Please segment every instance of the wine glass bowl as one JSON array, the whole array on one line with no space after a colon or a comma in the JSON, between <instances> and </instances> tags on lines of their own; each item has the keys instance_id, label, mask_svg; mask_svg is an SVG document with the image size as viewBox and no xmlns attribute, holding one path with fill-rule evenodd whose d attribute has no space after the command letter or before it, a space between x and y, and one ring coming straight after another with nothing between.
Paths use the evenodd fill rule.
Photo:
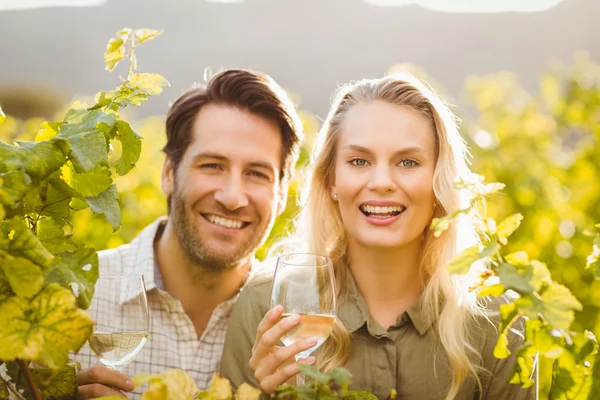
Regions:
<instances>
[{"instance_id":1,"label":"wine glass bowl","mask_svg":"<svg viewBox=\"0 0 600 400\"><path fill-rule=\"evenodd\" d=\"M100 274L95 287L96 294L92 304L96 311L96 316L93 334L88 340L90 347L101 363L110 368L121 372L125 366L130 363L141 350L147 340L149 328L149 312L144 277L140 274Z\"/></svg>"},{"instance_id":2,"label":"wine glass bowl","mask_svg":"<svg viewBox=\"0 0 600 400\"><path fill-rule=\"evenodd\" d=\"M271 295L271 308L280 304L283 308L283 318L293 315L299 315L301 320L297 326L281 338L284 345L288 346L300 340L312 338L317 340L316 345L296 355L296 359L299 360L307 357L320 346L328 338L332 331L336 320L336 295L332 262L326 257L313 254L286 254L278 257Z\"/></svg>"}]
</instances>

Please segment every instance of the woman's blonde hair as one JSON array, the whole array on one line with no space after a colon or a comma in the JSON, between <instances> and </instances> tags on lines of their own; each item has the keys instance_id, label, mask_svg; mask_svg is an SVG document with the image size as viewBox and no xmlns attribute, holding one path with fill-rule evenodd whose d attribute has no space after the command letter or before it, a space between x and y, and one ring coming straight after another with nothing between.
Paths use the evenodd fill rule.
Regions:
<instances>
[{"instance_id":1,"label":"woman's blonde hair","mask_svg":"<svg viewBox=\"0 0 600 400\"><path fill-rule=\"evenodd\" d=\"M437 158L433 179L433 188L436 202L435 217L451 214L463 207L466 200L461 193L453 188L455 178L466 176L469 172L466 161L467 151L456 125L456 119L443 102L432 90L409 74L395 74L378 79L366 79L349 83L338 90L329 113L318 135L301 199L302 210L296 222L294 235L286 243L295 245L294 252L299 250L326 255L331 258L334 266L339 299L343 302L349 292L346 286L349 253L348 239L337 204L332 198L331 185L335 173L336 147L341 128L349 110L357 104L375 101L381 101L410 108L431 120L435 135ZM468 320L473 317L473 302L462 281L445 270L444 265L464 247L473 243L475 236L467 224L456 221L440 237L434 237L432 231L426 227L424 234L420 271L424 289L422 296L423 312L435 322L436 339L446 353L452 370L452 380L446 399L453 399L463 383L470 375L481 385L477 374L478 355L469 342L469 336L466 328ZM349 356L351 342L349 333L339 321L331 336L320 349L318 363L320 368L325 371L344 365ZM458 244L458 231L463 246Z\"/></svg>"}]
</instances>

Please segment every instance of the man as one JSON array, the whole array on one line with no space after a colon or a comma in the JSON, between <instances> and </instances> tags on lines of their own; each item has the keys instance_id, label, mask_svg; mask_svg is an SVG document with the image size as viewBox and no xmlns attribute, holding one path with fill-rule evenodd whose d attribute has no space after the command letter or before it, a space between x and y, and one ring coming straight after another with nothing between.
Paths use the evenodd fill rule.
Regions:
<instances>
[{"instance_id":1,"label":"man","mask_svg":"<svg viewBox=\"0 0 600 400\"><path fill-rule=\"evenodd\" d=\"M266 75L243 70L227 70L213 77L205 88L194 88L182 95L170 108L166 121L167 143L164 149L166 157L161 177L161 186L168 199L169 215L145 228L130 244L100 253L100 273L144 273L151 318L148 342L127 368L128 374L145 373L155 374L171 368L181 368L191 375L201 389L209 386L212 373L218 369L231 308L248 275L256 249L263 243L272 227L274 220L285 208L288 182L298 156L302 135L300 121L290 101L280 87ZM133 390L131 378L122 373L97 365L98 361L87 345L75 358L87 367L77 374L80 396L86 398L115 395L124 397L124 392ZM96 322L113 318L99 307L93 307L88 311ZM96 292L94 300L117 301L105 293Z\"/></svg>"}]
</instances>

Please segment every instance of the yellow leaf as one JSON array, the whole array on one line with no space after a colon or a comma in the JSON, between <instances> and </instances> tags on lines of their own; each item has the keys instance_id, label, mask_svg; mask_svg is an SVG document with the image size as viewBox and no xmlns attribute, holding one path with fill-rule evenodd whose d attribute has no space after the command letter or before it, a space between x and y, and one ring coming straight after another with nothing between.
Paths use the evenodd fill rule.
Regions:
<instances>
[{"instance_id":1,"label":"yellow leaf","mask_svg":"<svg viewBox=\"0 0 600 400\"><path fill-rule=\"evenodd\" d=\"M134 377L134 386L138 386L150 381L150 386L148 390L144 392L141 398L143 400L190 400L199 390L193 379L182 370L177 369L165 371L159 375L139 374Z\"/></svg>"},{"instance_id":2,"label":"yellow leaf","mask_svg":"<svg viewBox=\"0 0 600 400\"><path fill-rule=\"evenodd\" d=\"M478 293L476 294L480 297L492 296L495 297L502 295L506 290L503 285L498 283L499 284L495 284L481 287Z\"/></svg>"},{"instance_id":3,"label":"yellow leaf","mask_svg":"<svg viewBox=\"0 0 600 400\"><path fill-rule=\"evenodd\" d=\"M529 259L527 253L523 251L519 251L507 255L504 257L507 262L515 266L524 266L529 265Z\"/></svg>"},{"instance_id":4,"label":"yellow leaf","mask_svg":"<svg viewBox=\"0 0 600 400\"><path fill-rule=\"evenodd\" d=\"M0 124L1 124L5 121L6 117L2 110L1 106L0 109Z\"/></svg>"},{"instance_id":5,"label":"yellow leaf","mask_svg":"<svg viewBox=\"0 0 600 400\"><path fill-rule=\"evenodd\" d=\"M151 95L158 95L163 91L162 87L169 86L169 82L159 74L141 73L137 73L130 78L128 82L129 86L147 93Z\"/></svg>"},{"instance_id":6,"label":"yellow leaf","mask_svg":"<svg viewBox=\"0 0 600 400\"><path fill-rule=\"evenodd\" d=\"M228 379L221 377L216 373L213 373L213 377L211 385L209 392L213 400L228 400L232 398L232 390L231 385Z\"/></svg>"},{"instance_id":7,"label":"yellow leaf","mask_svg":"<svg viewBox=\"0 0 600 400\"><path fill-rule=\"evenodd\" d=\"M135 32L135 36L139 43L141 43L145 41L150 40L159 35L163 33L163 31L148 29L142 28L144 29L137 29Z\"/></svg>"},{"instance_id":8,"label":"yellow leaf","mask_svg":"<svg viewBox=\"0 0 600 400\"><path fill-rule=\"evenodd\" d=\"M236 400L258 400L261 395L261 391L253 387L246 383L243 383L237 390L235 394Z\"/></svg>"},{"instance_id":9,"label":"yellow leaf","mask_svg":"<svg viewBox=\"0 0 600 400\"><path fill-rule=\"evenodd\" d=\"M35 141L41 141L49 139L57 135L59 131L59 128L60 124L53 123L46 121L41 124L41 128L37 133L35 139Z\"/></svg>"},{"instance_id":10,"label":"yellow leaf","mask_svg":"<svg viewBox=\"0 0 600 400\"><path fill-rule=\"evenodd\" d=\"M495 346L493 353L494 357L501 359L507 358L511 353L509 349L508 348L508 340L507 335L505 330L499 337L498 341Z\"/></svg>"}]
</instances>

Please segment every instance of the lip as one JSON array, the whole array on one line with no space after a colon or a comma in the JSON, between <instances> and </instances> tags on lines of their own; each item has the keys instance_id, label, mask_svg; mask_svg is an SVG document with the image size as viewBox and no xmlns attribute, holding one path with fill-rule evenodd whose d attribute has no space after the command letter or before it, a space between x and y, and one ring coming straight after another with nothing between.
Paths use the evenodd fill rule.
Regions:
<instances>
[{"instance_id":1,"label":"lip","mask_svg":"<svg viewBox=\"0 0 600 400\"><path fill-rule=\"evenodd\" d=\"M360 206L368 205L371 206L378 206L382 207L387 206L400 206L406 208L404 205L398 202L387 200L369 200L360 204Z\"/></svg>"},{"instance_id":2,"label":"lip","mask_svg":"<svg viewBox=\"0 0 600 400\"><path fill-rule=\"evenodd\" d=\"M368 223L373 225L376 226L388 226L392 224L402 217L402 215L405 213L403 212L397 215L385 218L378 218L371 216L367 216L363 214L363 216Z\"/></svg>"}]
</instances>

